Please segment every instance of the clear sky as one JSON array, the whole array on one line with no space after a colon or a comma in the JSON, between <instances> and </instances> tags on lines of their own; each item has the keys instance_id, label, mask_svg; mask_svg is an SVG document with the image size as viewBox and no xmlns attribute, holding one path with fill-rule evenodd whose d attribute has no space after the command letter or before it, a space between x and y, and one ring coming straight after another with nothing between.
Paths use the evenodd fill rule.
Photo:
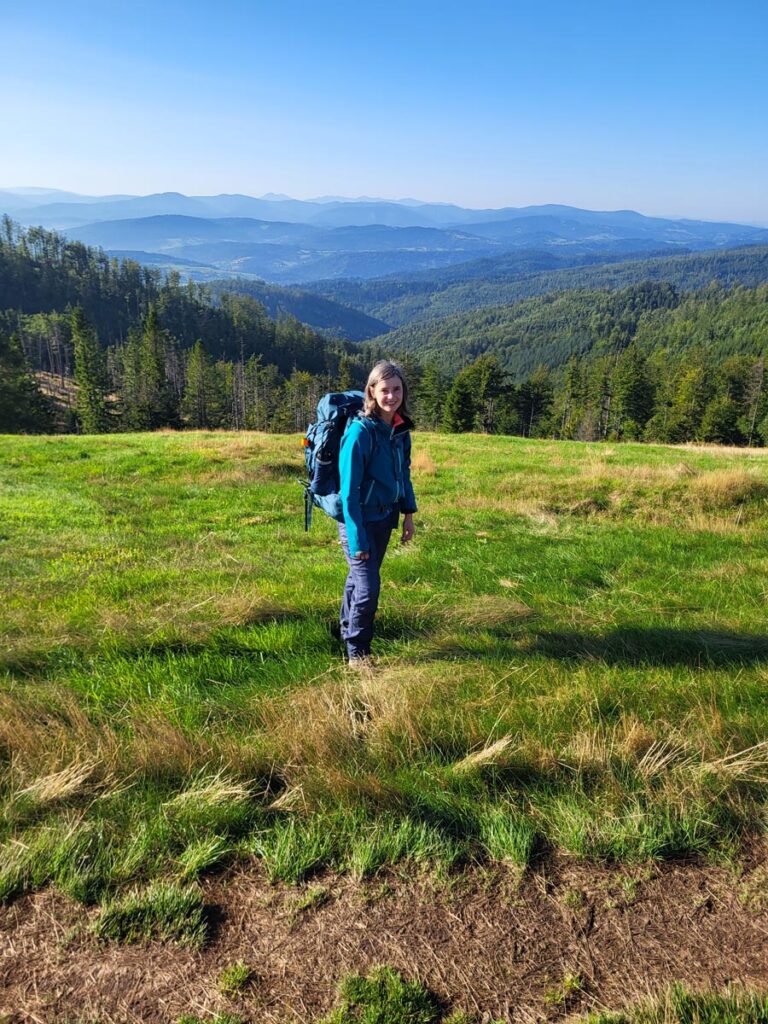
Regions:
<instances>
[{"instance_id":1,"label":"clear sky","mask_svg":"<svg viewBox=\"0 0 768 1024\"><path fill-rule=\"evenodd\" d=\"M36 185L96 194L180 191L189 194L280 192L303 198L327 194L417 198L485 208L556 202L596 209L632 208L644 213L768 224L768 6L764 0L497 0L385 0L220 0L216 1L0 0L0 112L4 138L0 159L0 187Z\"/></svg>"}]
</instances>

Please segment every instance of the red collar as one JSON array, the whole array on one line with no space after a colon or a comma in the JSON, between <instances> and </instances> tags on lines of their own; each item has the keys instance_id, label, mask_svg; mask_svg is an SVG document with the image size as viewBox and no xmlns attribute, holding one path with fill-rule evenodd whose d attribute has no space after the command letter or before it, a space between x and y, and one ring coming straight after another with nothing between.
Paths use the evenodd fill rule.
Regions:
<instances>
[{"instance_id":1,"label":"red collar","mask_svg":"<svg viewBox=\"0 0 768 1024\"><path fill-rule=\"evenodd\" d=\"M399 412L395 412L392 423L392 427L395 428L404 423L405 422Z\"/></svg>"}]
</instances>

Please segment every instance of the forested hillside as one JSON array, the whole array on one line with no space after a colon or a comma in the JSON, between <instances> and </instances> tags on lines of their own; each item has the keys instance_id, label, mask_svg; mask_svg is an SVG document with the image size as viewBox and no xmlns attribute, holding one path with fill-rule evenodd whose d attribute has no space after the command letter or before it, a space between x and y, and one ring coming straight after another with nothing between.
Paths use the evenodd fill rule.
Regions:
<instances>
[{"instance_id":1,"label":"forested hillside","mask_svg":"<svg viewBox=\"0 0 768 1024\"><path fill-rule=\"evenodd\" d=\"M354 307L395 327L486 307L507 304L546 293L578 289L604 289L617 290L645 281L666 281L682 292L700 289L715 281L727 286L741 284L752 287L768 280L768 246L749 246L737 249L639 259L630 254L606 264L601 256L570 260L547 252L529 251L469 262L446 269L405 276L392 276L372 281L334 281L313 283L312 290L343 304Z\"/></svg>"},{"instance_id":2,"label":"forested hillside","mask_svg":"<svg viewBox=\"0 0 768 1024\"><path fill-rule=\"evenodd\" d=\"M765 359L768 348L768 285L727 290L715 284L700 292L681 295L669 285L650 282L615 293L584 291L552 295L445 320L436 325L413 326L390 337L432 369L424 377L442 381L447 396L441 411L442 426L453 431L476 430L591 440L639 438L673 443L696 440L734 444L768 444L768 397L765 384Z\"/></svg>"},{"instance_id":3,"label":"forested hillside","mask_svg":"<svg viewBox=\"0 0 768 1024\"><path fill-rule=\"evenodd\" d=\"M317 399L327 390L362 385L369 365L383 356L400 358L406 369L418 422L422 428L602 440L710 441L754 445L768 442L768 390L764 385L765 350L768 345L768 286L727 288L714 282L699 291L683 292L670 283L647 281L617 291L579 288L406 327L358 345L324 338L294 318L271 320L264 306L251 296L189 284L104 254L37 228L24 233L6 221L0 244L0 432L75 430L90 432L194 427L300 432L313 417ZM758 274L765 251L758 251L754 268L745 249L719 266L731 272Z\"/></svg>"},{"instance_id":4,"label":"forested hillside","mask_svg":"<svg viewBox=\"0 0 768 1024\"><path fill-rule=\"evenodd\" d=\"M386 332L389 328L386 323L359 311L305 290L276 286L260 281L242 279L213 280L208 285L212 295L219 296L225 293L235 293L249 296L264 306L270 316L275 319L287 316L291 316L327 335L341 337L354 341L367 340Z\"/></svg>"},{"instance_id":5,"label":"forested hillside","mask_svg":"<svg viewBox=\"0 0 768 1024\"><path fill-rule=\"evenodd\" d=\"M413 353L418 359L436 362L442 369L453 373L480 354L494 354L514 377L519 380L541 363L554 370L576 355L599 354L606 348L622 348L638 334L646 351L668 348L678 353L697 345L705 345L714 359L733 354L758 354L768 339L767 287L726 289L714 284L701 291L683 294L667 283L646 282L620 291L578 290L555 293L423 323L411 324L387 335L385 340L397 349Z\"/></svg>"},{"instance_id":6,"label":"forested hillside","mask_svg":"<svg viewBox=\"0 0 768 1024\"><path fill-rule=\"evenodd\" d=\"M232 426L283 429L302 429L314 398L334 382L360 381L364 372L360 354L347 342L328 341L294 318L270 319L263 305L247 295L218 293L215 300L208 288L193 284L182 286L175 275L163 280L160 273L132 262L111 259L101 252L42 229L19 230L6 217L0 239L0 369L4 389L0 431L62 428L91 430L146 429L162 426ZM54 410L35 390L31 374L57 378L61 393L72 398L72 408Z\"/></svg>"}]
</instances>

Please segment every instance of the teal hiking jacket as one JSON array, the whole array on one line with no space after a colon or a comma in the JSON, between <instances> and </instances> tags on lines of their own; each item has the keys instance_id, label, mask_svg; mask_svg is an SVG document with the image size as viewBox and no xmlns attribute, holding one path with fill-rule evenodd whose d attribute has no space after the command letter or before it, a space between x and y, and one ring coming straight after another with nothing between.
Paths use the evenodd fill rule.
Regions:
<instances>
[{"instance_id":1,"label":"teal hiking jacket","mask_svg":"<svg viewBox=\"0 0 768 1024\"><path fill-rule=\"evenodd\" d=\"M382 420L360 414L349 423L341 440L339 455L340 494L350 553L354 556L358 552L368 552L369 546L364 524L384 519L396 509L404 514L416 512L417 508L410 476L412 420L397 414L391 427Z\"/></svg>"}]
</instances>

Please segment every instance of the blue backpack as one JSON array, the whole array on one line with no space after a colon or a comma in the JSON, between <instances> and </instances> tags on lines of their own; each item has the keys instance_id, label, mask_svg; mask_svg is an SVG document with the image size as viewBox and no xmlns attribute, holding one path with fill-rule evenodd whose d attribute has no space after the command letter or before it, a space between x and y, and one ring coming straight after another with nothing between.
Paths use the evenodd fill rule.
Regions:
<instances>
[{"instance_id":1,"label":"blue backpack","mask_svg":"<svg viewBox=\"0 0 768 1024\"><path fill-rule=\"evenodd\" d=\"M340 520L343 514L340 494L339 463L339 454L341 439L348 424L363 409L364 395L361 391L351 390L342 392L331 392L321 398L317 407L317 421L309 425L303 441L307 476L304 486L305 508L305 532L310 528L313 505L317 506L333 519Z\"/></svg>"}]
</instances>

